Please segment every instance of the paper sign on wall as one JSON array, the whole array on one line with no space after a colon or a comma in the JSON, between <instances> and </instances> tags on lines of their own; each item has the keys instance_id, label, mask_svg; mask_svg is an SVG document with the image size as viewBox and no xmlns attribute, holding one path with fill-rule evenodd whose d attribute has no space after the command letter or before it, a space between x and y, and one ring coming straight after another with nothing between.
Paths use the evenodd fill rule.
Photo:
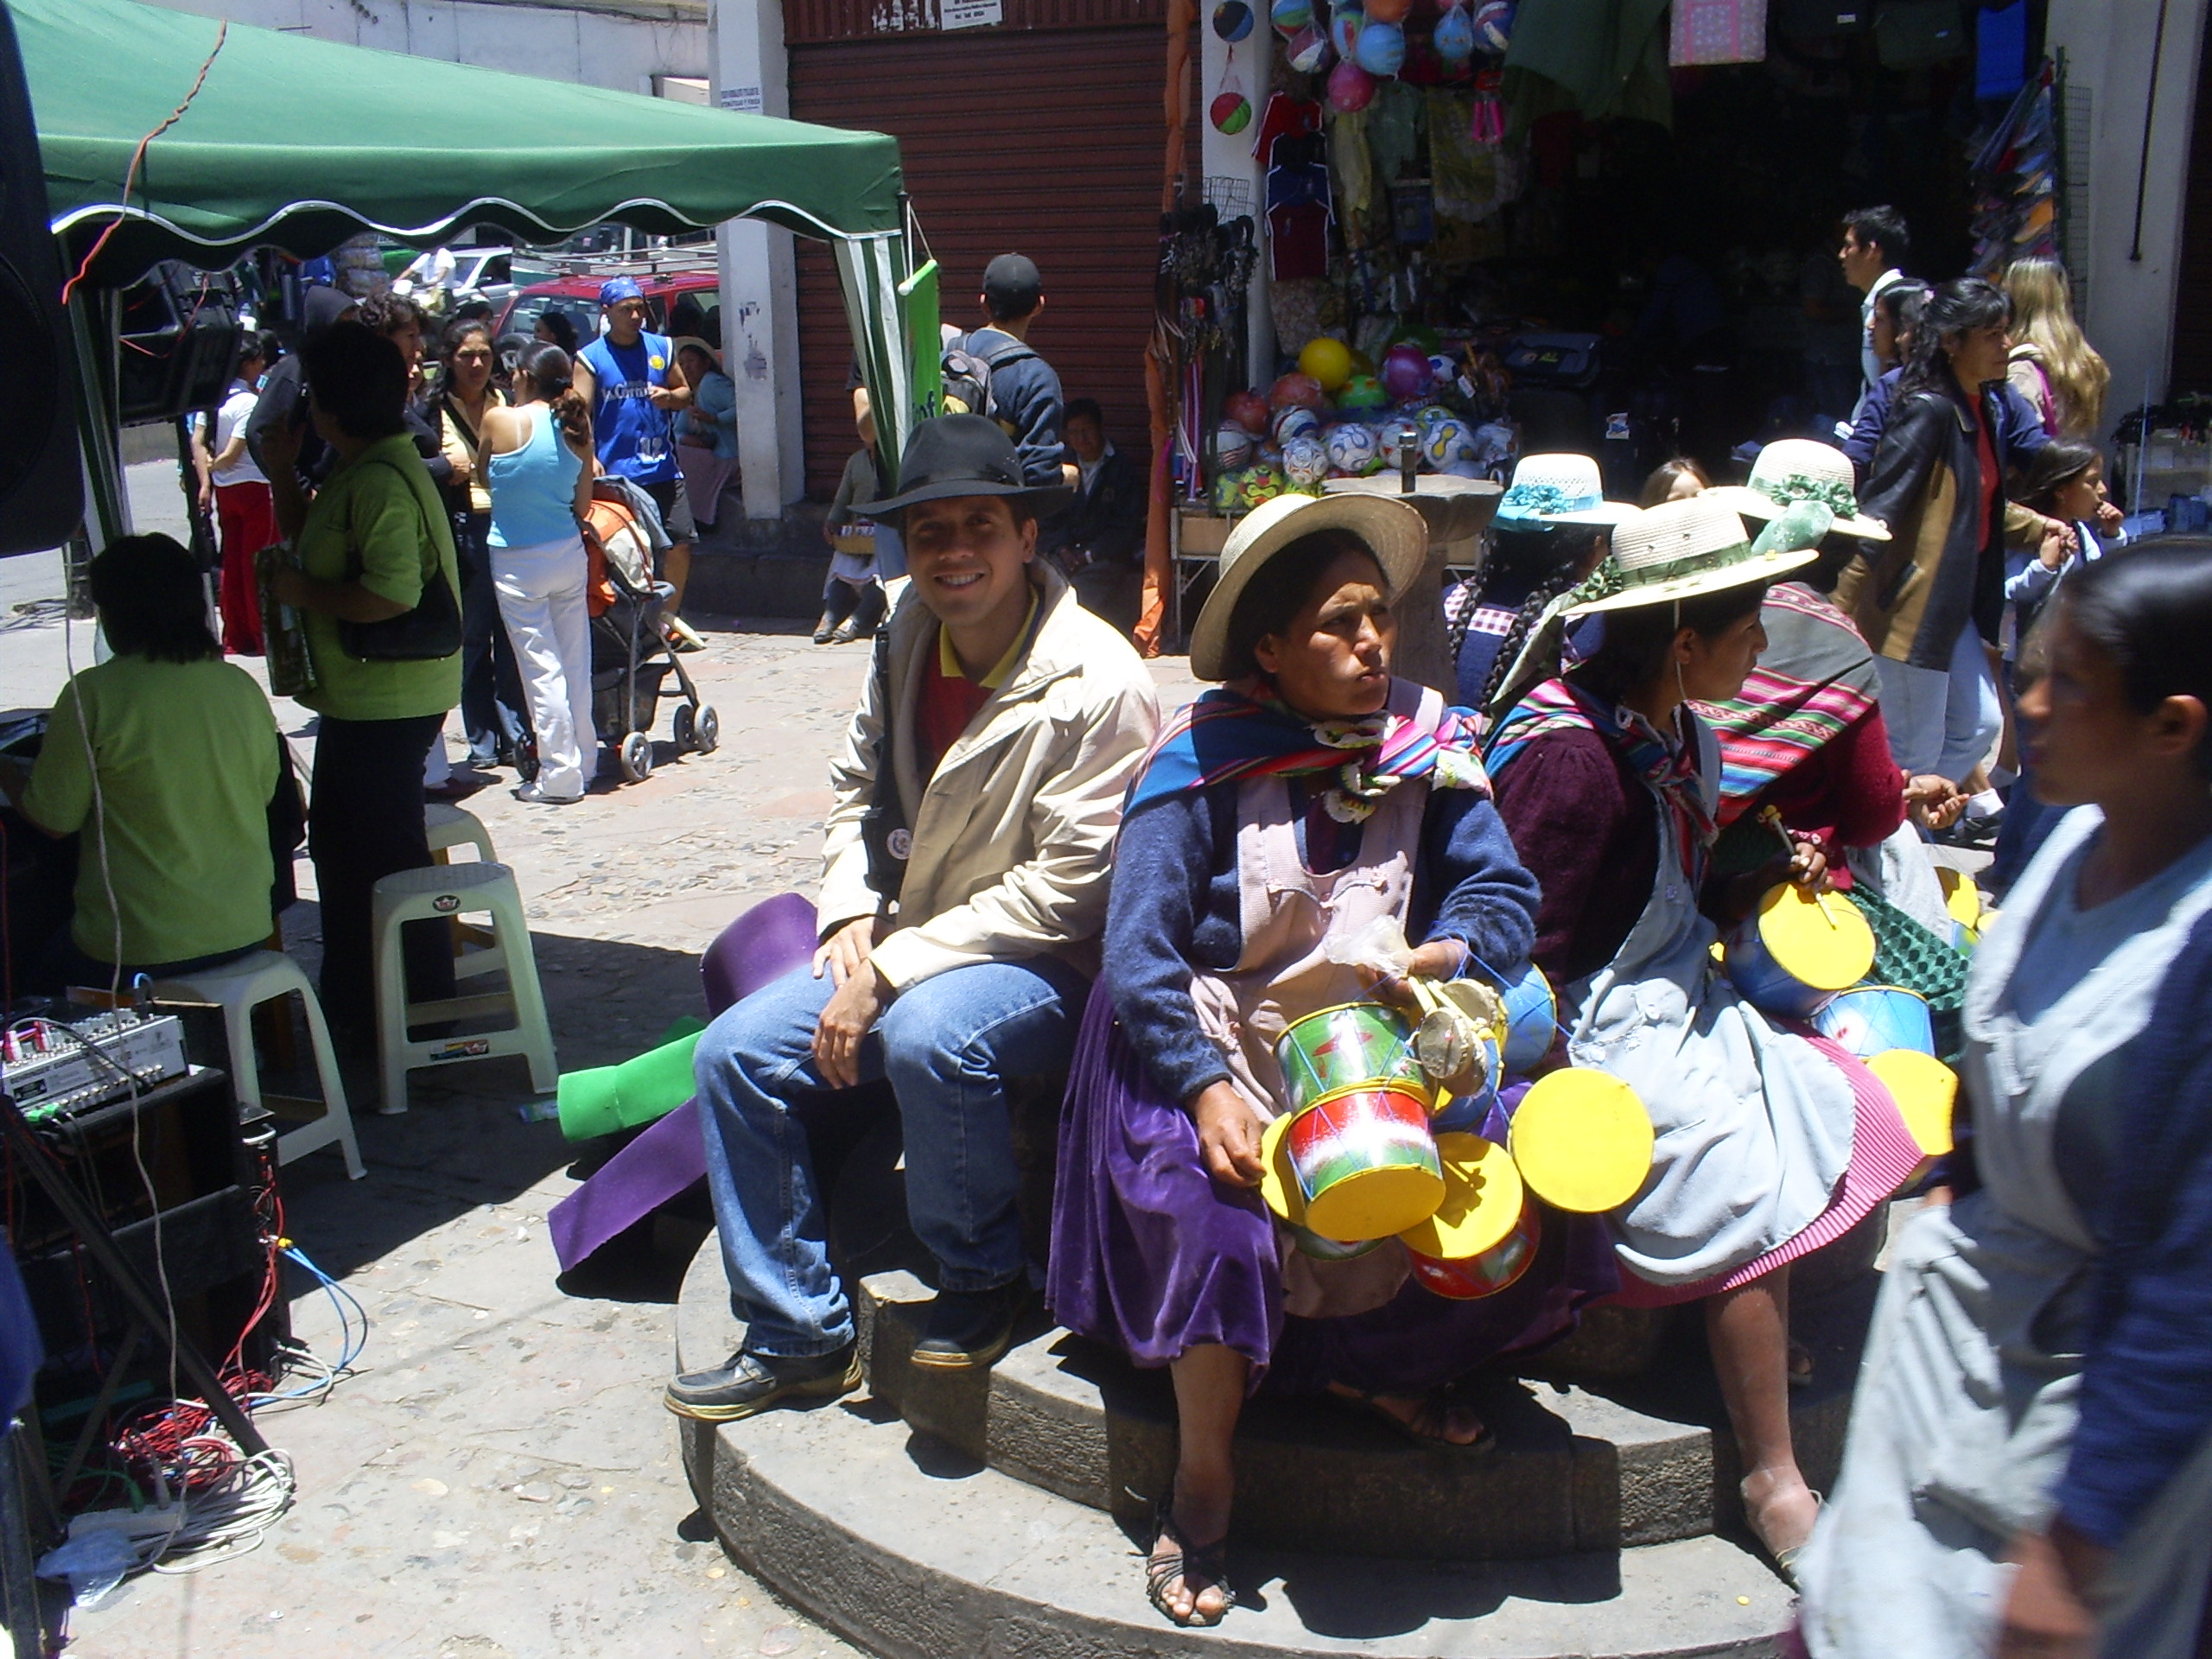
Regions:
<instances>
[{"instance_id":1,"label":"paper sign on wall","mask_svg":"<svg viewBox=\"0 0 2212 1659\"><path fill-rule=\"evenodd\" d=\"M738 112L762 113L764 110L763 88L758 86L724 88L719 92L718 102L722 108Z\"/></svg>"},{"instance_id":2,"label":"paper sign on wall","mask_svg":"<svg viewBox=\"0 0 2212 1659\"><path fill-rule=\"evenodd\" d=\"M940 28L944 30L1000 25L1003 22L1003 0L940 0Z\"/></svg>"}]
</instances>

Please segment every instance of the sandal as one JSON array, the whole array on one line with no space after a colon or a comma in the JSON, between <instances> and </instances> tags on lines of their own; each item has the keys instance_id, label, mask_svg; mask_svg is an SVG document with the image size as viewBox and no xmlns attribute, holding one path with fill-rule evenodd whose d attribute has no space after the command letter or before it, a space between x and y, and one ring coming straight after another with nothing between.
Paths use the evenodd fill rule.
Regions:
<instances>
[{"instance_id":1,"label":"sandal","mask_svg":"<svg viewBox=\"0 0 2212 1659\"><path fill-rule=\"evenodd\" d=\"M1810 1351L1804 1344L1793 1340L1787 1344L1786 1376L1788 1386L1793 1389L1808 1388L1815 1380L1815 1363ZM1802 1360L1803 1369L1798 1369Z\"/></svg>"},{"instance_id":2,"label":"sandal","mask_svg":"<svg viewBox=\"0 0 2212 1659\"><path fill-rule=\"evenodd\" d=\"M1444 1389L1433 1390L1424 1397L1411 1419L1402 1418L1380 1403L1376 1395L1355 1392L1339 1393L1331 1390L1338 1399L1361 1407L1420 1446L1465 1453L1490 1452L1496 1445L1496 1435L1486 1422L1476 1440L1464 1443L1450 1440L1446 1433L1454 1399Z\"/></svg>"},{"instance_id":3,"label":"sandal","mask_svg":"<svg viewBox=\"0 0 2212 1659\"><path fill-rule=\"evenodd\" d=\"M1226 1535L1207 1546L1194 1548L1183 1538L1173 1518L1173 1491L1158 1504L1152 1553L1147 1555L1146 1589L1149 1603L1172 1624L1183 1628L1211 1628L1237 1605L1236 1597L1226 1580L1225 1560ZM1179 1578L1193 1583L1193 1606L1188 1618L1179 1618L1166 1600L1166 1589ZM1206 1587L1218 1590L1224 1600L1219 1613L1208 1617L1198 1610L1197 1598ZM1178 1545L1177 1553L1161 1558L1157 1553L1159 1541L1165 1537Z\"/></svg>"},{"instance_id":4,"label":"sandal","mask_svg":"<svg viewBox=\"0 0 2212 1659\"><path fill-rule=\"evenodd\" d=\"M1793 1591L1802 1590L1796 1572L1796 1565L1810 1541L1810 1534L1803 1542L1781 1550L1773 1550L1759 1540L1759 1547L1768 1556L1778 1574ZM1824 1495L1814 1491L1811 1494L1817 1509L1825 1503ZM1751 1529L1755 1541L1759 1538L1755 1526Z\"/></svg>"}]
</instances>

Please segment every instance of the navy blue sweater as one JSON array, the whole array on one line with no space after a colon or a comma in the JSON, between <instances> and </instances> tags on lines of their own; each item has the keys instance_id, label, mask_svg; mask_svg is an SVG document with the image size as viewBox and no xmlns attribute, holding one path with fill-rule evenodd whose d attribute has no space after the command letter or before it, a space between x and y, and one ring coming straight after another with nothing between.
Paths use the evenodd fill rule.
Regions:
<instances>
[{"instance_id":1,"label":"navy blue sweater","mask_svg":"<svg viewBox=\"0 0 2212 1659\"><path fill-rule=\"evenodd\" d=\"M1117 844L1103 957L1118 1016L1157 1083L1180 1102L1230 1075L1220 1050L1201 1028L1188 988L1193 970L1224 972L1234 967L1243 950L1236 858L1237 781L1157 800L1124 821ZM1533 944L1539 893L1535 881L1521 865L1494 805L1471 789L1432 790L1424 812L1408 918L1408 935L1418 944L1450 937L1465 944L1477 959L1505 971L1525 961ZM1339 833L1330 864L1341 869L1355 861L1360 837L1356 829ZM1310 868L1302 791L1294 779L1291 791L1301 855Z\"/></svg>"}]
</instances>

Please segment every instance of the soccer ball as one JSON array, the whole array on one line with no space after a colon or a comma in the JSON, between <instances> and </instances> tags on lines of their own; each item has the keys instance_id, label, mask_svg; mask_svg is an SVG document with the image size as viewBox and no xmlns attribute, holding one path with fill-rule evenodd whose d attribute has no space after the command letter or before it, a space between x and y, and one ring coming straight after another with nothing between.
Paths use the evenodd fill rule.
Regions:
<instances>
[{"instance_id":1,"label":"soccer ball","mask_svg":"<svg viewBox=\"0 0 2212 1659\"><path fill-rule=\"evenodd\" d=\"M1426 446L1419 429L1402 419L1392 418L1380 423L1379 450L1384 470L1395 472L1401 471L1408 454L1412 456L1418 469ZM1406 441L1410 431L1410 442Z\"/></svg>"},{"instance_id":2,"label":"soccer ball","mask_svg":"<svg viewBox=\"0 0 2212 1659\"><path fill-rule=\"evenodd\" d=\"M1326 444L1316 435L1306 434L1293 437L1284 444L1282 467L1292 486L1301 488L1317 485L1328 475L1332 462Z\"/></svg>"},{"instance_id":3,"label":"soccer ball","mask_svg":"<svg viewBox=\"0 0 2212 1659\"><path fill-rule=\"evenodd\" d=\"M1273 424L1273 436L1277 446L1286 448L1293 438L1314 435L1320 429L1319 418L1312 408L1293 404L1282 409L1275 415Z\"/></svg>"},{"instance_id":4,"label":"soccer ball","mask_svg":"<svg viewBox=\"0 0 2212 1659\"><path fill-rule=\"evenodd\" d=\"M1236 507L1248 511L1284 493L1287 483L1283 474L1272 466L1258 465L1249 469L1240 476L1240 486Z\"/></svg>"},{"instance_id":5,"label":"soccer ball","mask_svg":"<svg viewBox=\"0 0 2212 1659\"><path fill-rule=\"evenodd\" d=\"M1472 434L1465 423L1455 416L1448 416L1430 424L1425 432L1422 451L1425 461L1436 470L1471 476L1478 449Z\"/></svg>"},{"instance_id":6,"label":"soccer ball","mask_svg":"<svg viewBox=\"0 0 2212 1659\"><path fill-rule=\"evenodd\" d=\"M1351 476L1368 476L1380 470L1382 461L1374 429L1357 422L1345 422L1331 428L1325 439L1327 456L1332 469L1342 474Z\"/></svg>"},{"instance_id":7,"label":"soccer ball","mask_svg":"<svg viewBox=\"0 0 2212 1659\"><path fill-rule=\"evenodd\" d=\"M1238 470L1249 464L1252 459L1255 441L1252 434L1234 423L1225 422L1218 428L1217 440L1219 466L1224 473Z\"/></svg>"},{"instance_id":8,"label":"soccer ball","mask_svg":"<svg viewBox=\"0 0 2212 1659\"><path fill-rule=\"evenodd\" d=\"M1516 8L1513 0L1482 0L1475 8L1471 20L1478 44L1485 52L1503 55L1509 46L1514 23Z\"/></svg>"}]
</instances>

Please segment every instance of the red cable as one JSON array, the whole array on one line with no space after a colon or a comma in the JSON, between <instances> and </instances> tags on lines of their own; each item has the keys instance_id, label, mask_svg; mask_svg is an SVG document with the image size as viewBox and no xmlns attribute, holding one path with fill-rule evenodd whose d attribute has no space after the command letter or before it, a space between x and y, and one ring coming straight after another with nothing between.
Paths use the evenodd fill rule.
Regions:
<instances>
[{"instance_id":1,"label":"red cable","mask_svg":"<svg viewBox=\"0 0 2212 1659\"><path fill-rule=\"evenodd\" d=\"M189 91L168 118L138 142L124 177L120 213L104 229L85 257L75 274L63 285L60 299L66 308L76 288L85 280L92 265L127 215L128 200L146 151L151 143L180 120L200 91L227 35L227 19L219 22L214 44Z\"/></svg>"}]
</instances>

